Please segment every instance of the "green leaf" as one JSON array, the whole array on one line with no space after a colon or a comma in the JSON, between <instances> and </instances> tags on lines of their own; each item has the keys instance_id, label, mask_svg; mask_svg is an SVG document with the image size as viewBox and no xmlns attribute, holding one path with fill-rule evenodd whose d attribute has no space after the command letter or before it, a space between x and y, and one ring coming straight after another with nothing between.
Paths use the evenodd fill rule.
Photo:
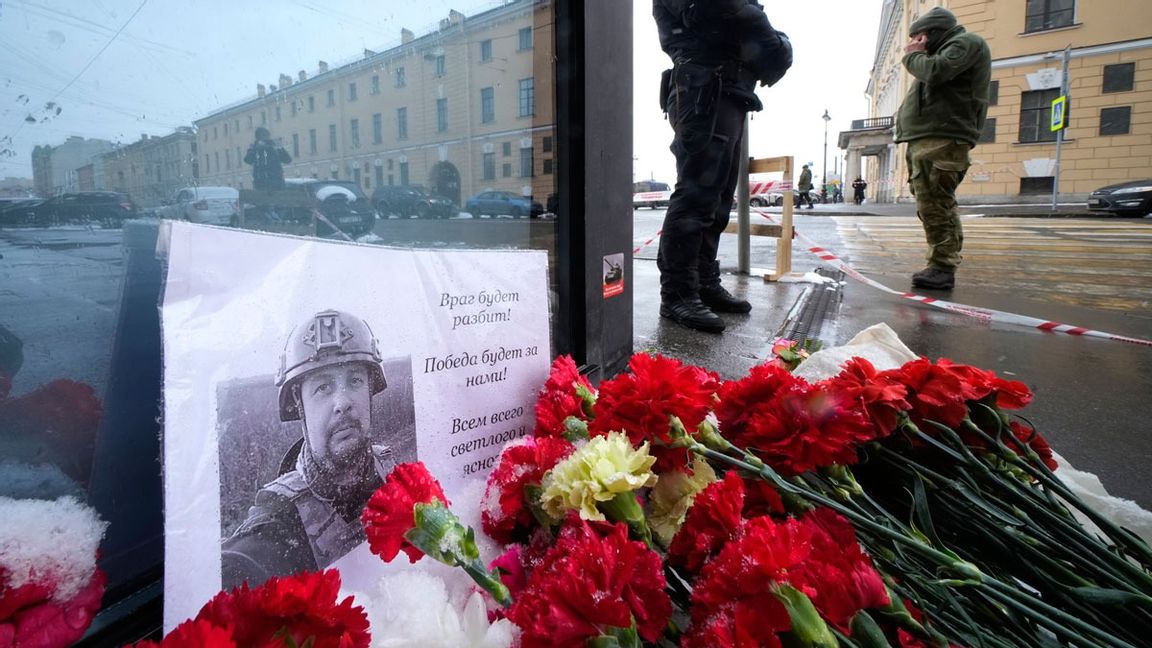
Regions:
<instances>
[{"instance_id":1,"label":"green leaf","mask_svg":"<svg viewBox=\"0 0 1152 648\"><path fill-rule=\"evenodd\" d=\"M634 624L628 628L609 627L605 630L605 634L599 636L588 640L585 645L589 648L641 648L642 645Z\"/></svg>"},{"instance_id":2,"label":"green leaf","mask_svg":"<svg viewBox=\"0 0 1152 648\"><path fill-rule=\"evenodd\" d=\"M860 644L864 648L891 648L881 628L867 612L861 610L854 615L851 621L851 638Z\"/></svg>"},{"instance_id":3,"label":"green leaf","mask_svg":"<svg viewBox=\"0 0 1152 648\"><path fill-rule=\"evenodd\" d=\"M1076 587L1069 590L1086 601L1106 605L1126 605L1130 604L1139 605L1152 610L1152 597L1140 593L1108 588L1092 587Z\"/></svg>"},{"instance_id":4,"label":"green leaf","mask_svg":"<svg viewBox=\"0 0 1152 648\"><path fill-rule=\"evenodd\" d=\"M792 633L804 646L826 648L836 648L838 644L826 623L820 616L808 596L791 585L776 583L771 586L772 593L785 607L789 615L792 625Z\"/></svg>"}]
</instances>

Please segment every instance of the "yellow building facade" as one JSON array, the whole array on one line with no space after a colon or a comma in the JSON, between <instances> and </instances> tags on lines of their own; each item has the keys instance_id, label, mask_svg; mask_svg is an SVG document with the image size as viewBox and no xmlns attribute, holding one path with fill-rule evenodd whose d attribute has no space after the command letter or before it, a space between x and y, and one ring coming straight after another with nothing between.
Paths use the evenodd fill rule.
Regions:
<instances>
[{"instance_id":1,"label":"yellow building facade","mask_svg":"<svg viewBox=\"0 0 1152 648\"><path fill-rule=\"evenodd\" d=\"M258 127L264 126L292 157L284 176L353 180L369 194L380 185L423 185L461 205L470 195L495 188L542 199L555 190L555 117L552 75L552 10L548 2L514 2L470 17L453 11L434 30L419 36L405 28L398 45L379 52L365 50L357 60L332 66L322 61L312 73L280 74L277 84L257 85L257 96L220 110L195 122L199 139L201 184L251 188L251 167L242 161Z\"/></svg>"},{"instance_id":2,"label":"yellow building facade","mask_svg":"<svg viewBox=\"0 0 1152 648\"><path fill-rule=\"evenodd\" d=\"M870 183L869 198L882 202L910 201L903 146L892 143L892 121L911 82L901 63L909 25L930 8L942 5L955 13L962 26L986 38L993 56L991 100L984 135L971 153L972 165L957 194L961 203L1049 201L1057 182L1060 202L1081 202L1091 190L1110 183L1152 177L1152 3L1142 0L888 0L884 4L873 69L869 82L870 116L853 123L853 129L840 133L840 146L849 153L846 168L850 177L860 171ZM1067 68L1068 124L1057 154L1057 134L1050 130L1052 100L1063 94L1065 59Z\"/></svg>"}]
</instances>

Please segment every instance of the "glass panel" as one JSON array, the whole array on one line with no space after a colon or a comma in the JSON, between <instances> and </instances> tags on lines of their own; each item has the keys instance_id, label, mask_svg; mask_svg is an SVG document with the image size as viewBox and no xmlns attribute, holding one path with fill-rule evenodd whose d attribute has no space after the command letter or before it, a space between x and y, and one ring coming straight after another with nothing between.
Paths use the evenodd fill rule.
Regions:
<instances>
[{"instance_id":1,"label":"glass panel","mask_svg":"<svg viewBox=\"0 0 1152 648\"><path fill-rule=\"evenodd\" d=\"M0 32L5 72L0 98L7 107L0 149L0 177L15 200L0 215L0 408L30 407L19 427L0 410L0 471L20 462L52 473L39 494L85 493L112 524L101 556L110 572L108 606L130 592L134 579L154 577L161 556L158 444L159 361L157 308L161 270L155 258L155 235L160 219L193 217L178 192L194 187L215 188L205 202L223 204L202 222L245 229L422 247L531 248L548 251L554 288L557 220L542 207L557 193L553 3L542 0L472 0L444 3L390 3L382 15L377 1L342 0L320 12L308 3L255 3L208 1L191 12L178 5L125 0L86 3L4 3ZM377 192L391 185L418 185L450 206L448 218L410 219L380 212ZM254 190L252 147L284 148L284 188ZM339 232L316 225L312 211L339 210ZM53 406L77 413L66 435L52 424Z\"/></svg>"}]
</instances>

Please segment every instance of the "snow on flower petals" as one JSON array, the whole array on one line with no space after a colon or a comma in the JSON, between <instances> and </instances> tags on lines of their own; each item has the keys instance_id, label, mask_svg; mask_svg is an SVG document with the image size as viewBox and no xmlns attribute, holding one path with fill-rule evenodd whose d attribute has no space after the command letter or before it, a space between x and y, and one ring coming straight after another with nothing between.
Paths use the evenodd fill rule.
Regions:
<instances>
[{"instance_id":1,"label":"snow on flower petals","mask_svg":"<svg viewBox=\"0 0 1152 648\"><path fill-rule=\"evenodd\" d=\"M611 431L625 431L636 447L645 441L652 441L654 445L668 445L672 443L669 422L671 416L677 416L690 434L694 433L712 408L719 381L716 374L699 367L682 364L679 360L655 354L639 353L630 358L629 371L601 383L595 409L595 417L589 427L592 435L604 435Z\"/></svg>"},{"instance_id":2,"label":"snow on flower petals","mask_svg":"<svg viewBox=\"0 0 1152 648\"><path fill-rule=\"evenodd\" d=\"M405 539L404 534L415 526L414 509L415 504L427 503L438 500L447 506L449 503L439 483L429 472L422 462L399 464L389 474L384 484L371 496L361 516L371 551L387 562L392 561L402 549L413 563L425 555Z\"/></svg>"},{"instance_id":3,"label":"snow on flower petals","mask_svg":"<svg viewBox=\"0 0 1152 648\"><path fill-rule=\"evenodd\" d=\"M583 519L601 521L607 519L597 507L597 502L607 502L617 495L655 484L657 478L650 470L656 459L649 455L647 442L634 450L627 437L616 431L604 436L594 437L549 471L544 477L541 501L543 510L556 521L562 519L566 511L577 510Z\"/></svg>"},{"instance_id":4,"label":"snow on flower petals","mask_svg":"<svg viewBox=\"0 0 1152 648\"><path fill-rule=\"evenodd\" d=\"M548 437L525 437L506 446L499 456L497 465L489 476L483 500L482 513L483 530L496 541L506 544L515 541L524 541L536 523L525 493L525 487L540 484L546 472L550 470L562 459L570 454L574 448L572 444L560 438Z\"/></svg>"},{"instance_id":5,"label":"snow on flower petals","mask_svg":"<svg viewBox=\"0 0 1152 648\"><path fill-rule=\"evenodd\" d=\"M563 529L556 543L533 572L526 587L508 611L508 617L522 629L522 647L527 648L550 648L585 645L587 640L599 636L609 627L628 628L635 622L639 635L651 643L661 635L671 615L671 602L666 591L660 556L640 542L628 540L627 527L623 524L612 525L602 537L586 522L570 516L571 524Z\"/></svg>"}]
</instances>

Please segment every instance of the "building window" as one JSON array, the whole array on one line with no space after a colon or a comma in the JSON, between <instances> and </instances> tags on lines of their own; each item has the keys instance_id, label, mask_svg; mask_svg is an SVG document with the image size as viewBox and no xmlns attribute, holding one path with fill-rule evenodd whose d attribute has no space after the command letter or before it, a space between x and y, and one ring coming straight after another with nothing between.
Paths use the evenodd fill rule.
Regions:
<instances>
[{"instance_id":1,"label":"building window","mask_svg":"<svg viewBox=\"0 0 1152 648\"><path fill-rule=\"evenodd\" d=\"M348 84L348 95L349 101L356 101L358 97L357 92L357 85L354 81Z\"/></svg>"},{"instance_id":2,"label":"building window","mask_svg":"<svg viewBox=\"0 0 1152 648\"><path fill-rule=\"evenodd\" d=\"M489 123L495 121L494 90L492 87L481 88L481 123Z\"/></svg>"},{"instance_id":3,"label":"building window","mask_svg":"<svg viewBox=\"0 0 1152 648\"><path fill-rule=\"evenodd\" d=\"M214 126L213 129L213 138L214 140L218 139L219 134L218 129L218 127Z\"/></svg>"},{"instance_id":4,"label":"building window","mask_svg":"<svg viewBox=\"0 0 1152 648\"><path fill-rule=\"evenodd\" d=\"M330 124L328 128L329 145L328 149L331 153L337 150L337 128L335 124Z\"/></svg>"},{"instance_id":5,"label":"building window","mask_svg":"<svg viewBox=\"0 0 1152 648\"><path fill-rule=\"evenodd\" d=\"M298 158L300 154L299 139L299 135L296 133L292 133L292 142L293 158Z\"/></svg>"},{"instance_id":6,"label":"building window","mask_svg":"<svg viewBox=\"0 0 1152 648\"><path fill-rule=\"evenodd\" d=\"M482 176L484 180L491 180L495 179L495 153L484 153L482 157Z\"/></svg>"},{"instance_id":7,"label":"building window","mask_svg":"<svg viewBox=\"0 0 1152 648\"><path fill-rule=\"evenodd\" d=\"M370 92L372 95L376 95L380 93L380 84L379 75L373 75L371 78L371 87Z\"/></svg>"},{"instance_id":8,"label":"building window","mask_svg":"<svg viewBox=\"0 0 1152 648\"><path fill-rule=\"evenodd\" d=\"M511 142L504 142L502 145L502 150L503 156L507 157L511 155L512 149Z\"/></svg>"},{"instance_id":9,"label":"building window","mask_svg":"<svg viewBox=\"0 0 1152 648\"><path fill-rule=\"evenodd\" d=\"M204 168L205 166L205 173L210 173L211 171L210 159L207 153L205 155ZM119 172L120 176L120 184L123 185L124 181L123 172L121 171Z\"/></svg>"},{"instance_id":10,"label":"building window","mask_svg":"<svg viewBox=\"0 0 1152 648\"><path fill-rule=\"evenodd\" d=\"M1112 135L1125 135L1130 133L1131 106L1129 106L1102 108L1100 114L1100 122L1099 133L1101 136Z\"/></svg>"},{"instance_id":11,"label":"building window","mask_svg":"<svg viewBox=\"0 0 1152 648\"><path fill-rule=\"evenodd\" d=\"M403 66L398 66L395 71L395 88L401 88L406 86L405 69Z\"/></svg>"},{"instance_id":12,"label":"building window","mask_svg":"<svg viewBox=\"0 0 1152 648\"><path fill-rule=\"evenodd\" d=\"M508 163L504 163L502 169L502 175L504 178L508 178L512 176L512 165Z\"/></svg>"},{"instance_id":13,"label":"building window","mask_svg":"<svg viewBox=\"0 0 1152 648\"><path fill-rule=\"evenodd\" d=\"M1075 9L1075 0L1027 0L1026 7L1026 15L1025 32L1036 32L1069 26L1073 24Z\"/></svg>"},{"instance_id":14,"label":"building window","mask_svg":"<svg viewBox=\"0 0 1152 648\"><path fill-rule=\"evenodd\" d=\"M410 181L409 176L409 162L400 162L399 166L400 182L401 185L408 185Z\"/></svg>"},{"instance_id":15,"label":"building window","mask_svg":"<svg viewBox=\"0 0 1152 648\"><path fill-rule=\"evenodd\" d=\"M372 138L373 144L382 144L382 113L374 113L372 119Z\"/></svg>"},{"instance_id":16,"label":"building window","mask_svg":"<svg viewBox=\"0 0 1152 648\"><path fill-rule=\"evenodd\" d=\"M1000 85L999 80L994 80L989 82L988 101L989 106L993 106L998 105L999 84Z\"/></svg>"},{"instance_id":17,"label":"building window","mask_svg":"<svg viewBox=\"0 0 1152 648\"><path fill-rule=\"evenodd\" d=\"M384 184L383 175L383 167L377 165L374 170L374 174L376 186L381 186Z\"/></svg>"},{"instance_id":18,"label":"building window","mask_svg":"<svg viewBox=\"0 0 1152 648\"><path fill-rule=\"evenodd\" d=\"M225 137L227 137L229 133L229 125L226 121L224 124L224 133Z\"/></svg>"},{"instance_id":19,"label":"building window","mask_svg":"<svg viewBox=\"0 0 1152 648\"><path fill-rule=\"evenodd\" d=\"M351 146L355 149L360 147L359 124L359 119L350 119L350 128Z\"/></svg>"},{"instance_id":20,"label":"building window","mask_svg":"<svg viewBox=\"0 0 1152 648\"><path fill-rule=\"evenodd\" d=\"M542 161L542 175L553 175L553 159L547 158Z\"/></svg>"},{"instance_id":21,"label":"building window","mask_svg":"<svg viewBox=\"0 0 1152 648\"><path fill-rule=\"evenodd\" d=\"M290 105L290 116L294 118L297 114L298 108L298 103L294 99Z\"/></svg>"},{"instance_id":22,"label":"building window","mask_svg":"<svg viewBox=\"0 0 1152 648\"><path fill-rule=\"evenodd\" d=\"M309 129L309 151L311 155L317 155L317 133L315 129Z\"/></svg>"},{"instance_id":23,"label":"building window","mask_svg":"<svg viewBox=\"0 0 1152 648\"><path fill-rule=\"evenodd\" d=\"M519 177L531 177L534 175L533 170L533 148L520 148L520 168Z\"/></svg>"},{"instance_id":24,"label":"building window","mask_svg":"<svg viewBox=\"0 0 1152 648\"><path fill-rule=\"evenodd\" d=\"M254 125L253 116L252 114L247 115L248 130L252 130Z\"/></svg>"},{"instance_id":25,"label":"building window","mask_svg":"<svg viewBox=\"0 0 1152 648\"><path fill-rule=\"evenodd\" d=\"M261 112L260 110L260 122L262 126L266 126L267 124L267 118L266 111L262 110Z\"/></svg>"},{"instance_id":26,"label":"building window","mask_svg":"<svg viewBox=\"0 0 1152 648\"><path fill-rule=\"evenodd\" d=\"M1020 194L1051 194L1054 187L1054 176L1044 176L1042 177L1026 177L1020 178Z\"/></svg>"},{"instance_id":27,"label":"building window","mask_svg":"<svg viewBox=\"0 0 1152 648\"><path fill-rule=\"evenodd\" d=\"M976 143L995 143L996 127L996 118L986 118L983 129Z\"/></svg>"},{"instance_id":28,"label":"building window","mask_svg":"<svg viewBox=\"0 0 1152 648\"><path fill-rule=\"evenodd\" d=\"M1019 143L1034 142L1055 141L1056 133L1050 130L1051 112L1051 102L1059 96L1060 90L1056 88L1043 90L1029 91L1022 93L1021 101Z\"/></svg>"},{"instance_id":29,"label":"building window","mask_svg":"<svg viewBox=\"0 0 1152 648\"><path fill-rule=\"evenodd\" d=\"M1131 91L1134 89L1134 78L1135 62L1117 64L1105 65L1103 75L1103 87L1102 92L1109 93Z\"/></svg>"},{"instance_id":30,"label":"building window","mask_svg":"<svg viewBox=\"0 0 1152 648\"><path fill-rule=\"evenodd\" d=\"M518 80L518 113L519 117L528 117L534 115L534 79L530 77Z\"/></svg>"},{"instance_id":31,"label":"building window","mask_svg":"<svg viewBox=\"0 0 1152 648\"><path fill-rule=\"evenodd\" d=\"M445 76L446 72L446 56L442 54L435 57L435 73L434 73L436 77L441 77Z\"/></svg>"},{"instance_id":32,"label":"building window","mask_svg":"<svg viewBox=\"0 0 1152 648\"><path fill-rule=\"evenodd\" d=\"M219 152L217 151L218 152L214 152L214 166L216 169L218 173L220 169L220 167Z\"/></svg>"},{"instance_id":33,"label":"building window","mask_svg":"<svg viewBox=\"0 0 1152 648\"><path fill-rule=\"evenodd\" d=\"M238 133L240 129L239 120L238 118L234 120L234 133Z\"/></svg>"},{"instance_id":34,"label":"building window","mask_svg":"<svg viewBox=\"0 0 1152 648\"><path fill-rule=\"evenodd\" d=\"M553 138L550 136L546 136L542 138L542 152L548 153L553 151Z\"/></svg>"},{"instance_id":35,"label":"building window","mask_svg":"<svg viewBox=\"0 0 1152 648\"><path fill-rule=\"evenodd\" d=\"M231 150L225 150L225 169L231 169L232 163Z\"/></svg>"},{"instance_id":36,"label":"building window","mask_svg":"<svg viewBox=\"0 0 1152 648\"><path fill-rule=\"evenodd\" d=\"M281 111L281 107L276 105L275 110L275 121L279 122L280 121L281 121L282 116Z\"/></svg>"},{"instance_id":37,"label":"building window","mask_svg":"<svg viewBox=\"0 0 1152 648\"><path fill-rule=\"evenodd\" d=\"M397 108L397 137L402 140L408 138L408 131L407 108Z\"/></svg>"},{"instance_id":38,"label":"building window","mask_svg":"<svg viewBox=\"0 0 1152 648\"><path fill-rule=\"evenodd\" d=\"M447 98L439 98L436 102L437 132L443 132L448 130L448 115Z\"/></svg>"},{"instance_id":39,"label":"building window","mask_svg":"<svg viewBox=\"0 0 1152 648\"><path fill-rule=\"evenodd\" d=\"M309 96L308 99L308 112L314 112L315 108L315 103L314 96Z\"/></svg>"},{"instance_id":40,"label":"building window","mask_svg":"<svg viewBox=\"0 0 1152 648\"><path fill-rule=\"evenodd\" d=\"M492 43L491 39L487 39L480 42L480 61L483 63L492 62Z\"/></svg>"},{"instance_id":41,"label":"building window","mask_svg":"<svg viewBox=\"0 0 1152 648\"><path fill-rule=\"evenodd\" d=\"M335 93L334 89L329 89L327 92L327 101L326 105L329 107L335 106Z\"/></svg>"},{"instance_id":42,"label":"building window","mask_svg":"<svg viewBox=\"0 0 1152 648\"><path fill-rule=\"evenodd\" d=\"M532 49L533 44L532 41L532 27L525 27L518 30L518 50L522 51L525 50Z\"/></svg>"}]
</instances>

